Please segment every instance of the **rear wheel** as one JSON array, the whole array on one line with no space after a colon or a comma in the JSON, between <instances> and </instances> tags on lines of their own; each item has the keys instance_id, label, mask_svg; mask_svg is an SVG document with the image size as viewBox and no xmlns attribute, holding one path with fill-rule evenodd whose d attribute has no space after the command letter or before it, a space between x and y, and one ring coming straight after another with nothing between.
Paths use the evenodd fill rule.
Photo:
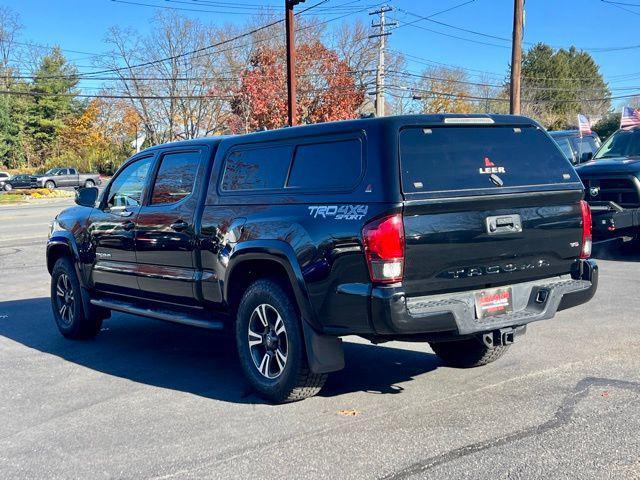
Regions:
<instances>
[{"instance_id":1,"label":"rear wheel","mask_svg":"<svg viewBox=\"0 0 640 480\"><path fill-rule=\"evenodd\" d=\"M505 354L510 345L487 346L479 336L466 339L447 342L430 342L430 345L436 355L448 365L460 368L468 368L482 366L493 362Z\"/></svg>"},{"instance_id":2,"label":"rear wheel","mask_svg":"<svg viewBox=\"0 0 640 480\"><path fill-rule=\"evenodd\" d=\"M87 313L83 305L81 288L72 262L68 258L64 257L57 260L52 271L51 284L51 299L53 314L58 328L62 335L71 339L86 339L94 337L100 331L103 319L108 315L108 311L104 311L95 307L90 307Z\"/></svg>"},{"instance_id":3,"label":"rear wheel","mask_svg":"<svg viewBox=\"0 0 640 480\"><path fill-rule=\"evenodd\" d=\"M275 403L285 403L304 399L318 393L327 379L327 374L315 374L310 371L307 361L300 317L290 296L277 282L270 280L258 280L249 287L243 296L239 306L236 324L236 341L241 365L246 377L254 389L262 396Z\"/></svg>"},{"instance_id":4,"label":"rear wheel","mask_svg":"<svg viewBox=\"0 0 640 480\"><path fill-rule=\"evenodd\" d=\"M56 188L56 186L54 182L50 180L48 181L46 181L44 187L51 190Z\"/></svg>"}]
</instances>

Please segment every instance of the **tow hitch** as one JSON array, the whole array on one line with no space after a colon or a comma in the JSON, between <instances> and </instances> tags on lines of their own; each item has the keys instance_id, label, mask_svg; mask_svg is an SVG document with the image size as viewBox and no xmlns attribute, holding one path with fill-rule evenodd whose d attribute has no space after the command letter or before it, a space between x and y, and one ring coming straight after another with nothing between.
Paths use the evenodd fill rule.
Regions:
<instances>
[{"instance_id":1,"label":"tow hitch","mask_svg":"<svg viewBox=\"0 0 640 480\"><path fill-rule=\"evenodd\" d=\"M526 325L522 326L514 327L508 327L495 330L491 332L484 333L482 336L483 341L487 347L492 347L496 346L509 345L515 342L518 337L526 333Z\"/></svg>"}]
</instances>

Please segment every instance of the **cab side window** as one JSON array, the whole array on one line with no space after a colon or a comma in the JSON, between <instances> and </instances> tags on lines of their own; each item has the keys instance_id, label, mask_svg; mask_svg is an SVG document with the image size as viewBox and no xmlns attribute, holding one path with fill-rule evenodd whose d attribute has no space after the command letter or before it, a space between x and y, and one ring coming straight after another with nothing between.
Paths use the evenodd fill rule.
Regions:
<instances>
[{"instance_id":1,"label":"cab side window","mask_svg":"<svg viewBox=\"0 0 640 480\"><path fill-rule=\"evenodd\" d=\"M108 208L115 209L122 209L133 206L141 206L145 183L152 163L153 157L147 157L138 160L127 166L114 180L110 187L106 203Z\"/></svg>"},{"instance_id":2,"label":"cab side window","mask_svg":"<svg viewBox=\"0 0 640 480\"><path fill-rule=\"evenodd\" d=\"M295 153L288 181L287 188L297 188L306 190L323 191L329 189L347 189L353 187L360 177L363 168L362 161L362 147L360 141L356 139L349 140L310 144L304 144L297 147Z\"/></svg>"},{"instance_id":3,"label":"cab side window","mask_svg":"<svg viewBox=\"0 0 640 480\"><path fill-rule=\"evenodd\" d=\"M242 147L232 151L226 160L224 174L222 181L222 191L229 192L235 191L264 190L270 190L283 189L292 156L293 146L268 146L266 147L252 147L246 148Z\"/></svg>"},{"instance_id":4,"label":"cab side window","mask_svg":"<svg viewBox=\"0 0 640 480\"><path fill-rule=\"evenodd\" d=\"M182 152L170 153L163 155L156 177L152 193L151 201L151 205L168 204L175 203L190 195L193 190L200 161L201 155L201 151L191 151L189 152Z\"/></svg>"}]
</instances>

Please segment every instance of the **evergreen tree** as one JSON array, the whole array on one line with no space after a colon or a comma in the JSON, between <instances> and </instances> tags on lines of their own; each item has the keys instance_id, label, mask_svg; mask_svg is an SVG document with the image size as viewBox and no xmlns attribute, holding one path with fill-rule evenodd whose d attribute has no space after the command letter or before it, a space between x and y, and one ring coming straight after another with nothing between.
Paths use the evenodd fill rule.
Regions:
<instances>
[{"instance_id":1,"label":"evergreen tree","mask_svg":"<svg viewBox=\"0 0 640 480\"><path fill-rule=\"evenodd\" d=\"M64 128L66 118L79 109L75 97L78 78L76 67L69 64L59 49L55 48L51 53L43 58L33 80L30 91L33 96L33 102L29 110L26 128L26 132L31 140L35 161L39 164L43 163L47 155L51 154L60 131Z\"/></svg>"},{"instance_id":2,"label":"evergreen tree","mask_svg":"<svg viewBox=\"0 0 640 480\"><path fill-rule=\"evenodd\" d=\"M610 107L610 91L600 72L597 64L587 52L579 51L574 47L556 50L540 42L523 55L522 74L523 110L526 114L535 117L548 127L561 128L575 125L575 118L578 113L599 117L607 113Z\"/></svg>"}]
</instances>

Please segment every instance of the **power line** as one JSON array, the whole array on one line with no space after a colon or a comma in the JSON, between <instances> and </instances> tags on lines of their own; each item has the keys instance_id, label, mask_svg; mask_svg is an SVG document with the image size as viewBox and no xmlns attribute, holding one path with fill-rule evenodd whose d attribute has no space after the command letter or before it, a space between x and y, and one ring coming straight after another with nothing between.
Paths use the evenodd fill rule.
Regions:
<instances>
[{"instance_id":1,"label":"power line","mask_svg":"<svg viewBox=\"0 0 640 480\"><path fill-rule=\"evenodd\" d=\"M155 8L176 11L186 11L204 13L211 13L233 15L247 15L247 12L213 10L197 8L176 7L165 5L151 4L147 3L128 0L111 0L112 2L122 4ZM263 11L262 14L270 14L270 11ZM175 2L178 3L190 3L188 2ZM255 13L261 13L256 11ZM171 0L164 0L169 1Z\"/></svg>"},{"instance_id":2,"label":"power line","mask_svg":"<svg viewBox=\"0 0 640 480\"><path fill-rule=\"evenodd\" d=\"M75 75L62 75L43 77L40 78L62 78L75 77L82 81L87 80L92 80L95 75L100 75L112 73L116 73L127 70L131 71L135 69L158 64L200 53L234 42L240 39L245 38L284 22L284 18L269 23L228 39L203 47L171 56L155 60L127 66L110 68L106 69L88 72L80 72ZM372 7L380 5L385 2L379 2L372 5L368 5L353 12L341 15L297 29L296 31L302 31L311 28L320 26L367 10ZM264 42L276 37L274 36L262 39L256 40L250 44L245 44L221 50L215 51L211 53L217 54L258 43ZM294 15L300 15L313 9L327 1L323 0L298 12ZM337 6L338 7L361 1L362 0L352 0ZM191 57L195 59L203 57L204 55Z\"/></svg>"},{"instance_id":3,"label":"power line","mask_svg":"<svg viewBox=\"0 0 640 480\"><path fill-rule=\"evenodd\" d=\"M433 64L453 69L457 69L469 72L479 72L470 74L473 76L480 76L479 73L498 78L503 78L507 75L483 70L474 69L457 65L444 63L418 56L398 51L400 50L388 49L398 54L402 54L406 57L417 63L429 66ZM539 80L543 81L546 80L551 81L555 80L564 81L584 81L586 82L593 81L593 76L587 77L531 77L523 76L523 79L538 81ZM613 75L607 77L607 83L613 83L630 80L634 80L640 77L640 72L631 72L623 74Z\"/></svg>"},{"instance_id":4,"label":"power line","mask_svg":"<svg viewBox=\"0 0 640 480\"><path fill-rule=\"evenodd\" d=\"M550 103L588 103L601 102L631 98L640 96L640 92L624 95L610 96L597 98L577 99L544 99L530 100L522 99L523 103L539 104ZM509 98L492 97L486 96L486 97L471 95L431 90L427 89L416 88L411 91L437 96L452 97L471 100L496 101L503 101L508 102ZM394 85L389 85L389 88L406 91L405 87Z\"/></svg>"},{"instance_id":5,"label":"power line","mask_svg":"<svg viewBox=\"0 0 640 480\"><path fill-rule=\"evenodd\" d=\"M413 23L406 23L399 19L395 18L394 20L398 21L400 24L397 28L405 26L409 26L433 33L439 35L460 40L465 41L476 44L489 46L501 48L509 48L508 46L499 44L486 42L478 40L462 37L455 35L450 34L436 30L432 29Z\"/></svg>"},{"instance_id":6,"label":"power line","mask_svg":"<svg viewBox=\"0 0 640 480\"><path fill-rule=\"evenodd\" d=\"M243 12L232 11L216 12L213 13L238 14L267 13L269 14L281 13L282 7L280 6L253 4L230 4L227 2L216 2L202 1L195 4L195 5L199 5L236 10L246 10ZM347 12L358 8L359 7L339 6L333 7L321 7L316 9L312 14L323 15L319 12L333 11L331 12ZM194 4L193 0L189 1L185 0L163 0L166 2L180 4L184 4L193 6ZM165 8L163 5L154 5L158 8ZM356 3L355 1L349 3Z\"/></svg>"},{"instance_id":7,"label":"power line","mask_svg":"<svg viewBox=\"0 0 640 480\"><path fill-rule=\"evenodd\" d=\"M398 8L399 12L433 23L449 28L479 36L486 38L504 41L511 42L510 38L494 35L457 26L436 20L408 11L404 9ZM583 51L598 53L629 50L640 48L640 44L635 45L604 47L574 47ZM421 28L430 32L474 43L490 46L505 48L509 48L508 46L485 42L447 34L441 32L417 25L413 22L403 24ZM534 45L538 42L522 42L528 45ZM551 45L552 47L557 49L566 47ZM602 1L613 4L612 2L601 0ZM629 10L632 13L640 14Z\"/></svg>"},{"instance_id":8,"label":"power line","mask_svg":"<svg viewBox=\"0 0 640 480\"><path fill-rule=\"evenodd\" d=\"M61 93L22 91L0 90L0 95L31 97L51 97L99 99L116 99L139 100L208 100L212 99L223 100L230 100L236 97L233 95L211 95L213 94L195 95L190 94L182 95L145 95L111 94L107 93L93 94L77 93L71 92ZM348 87L329 88L325 88L302 89L298 91L303 94L308 93L318 93L338 90L342 92L341 95L352 95L359 96L364 92L348 92L344 90L352 90Z\"/></svg>"},{"instance_id":9,"label":"power line","mask_svg":"<svg viewBox=\"0 0 640 480\"><path fill-rule=\"evenodd\" d=\"M269 28L284 22L284 19L279 19L236 36L216 43L186 52L166 57L161 59L145 62L139 64L86 73L85 75L97 75L105 73L117 72L127 70L144 67L175 60L198 53L201 53L252 35ZM299 15L316 7L325 3L328 0L321 0L321 1L302 10L295 15Z\"/></svg>"},{"instance_id":10,"label":"power line","mask_svg":"<svg viewBox=\"0 0 640 480\"><path fill-rule=\"evenodd\" d=\"M97 81L162 81L195 82L193 83L212 81L238 81L240 77L234 76L212 75L214 76L196 77L166 77L161 76L149 77L94 77L87 79L81 79L84 81L88 80ZM362 70L348 70L344 72L307 73L303 73L296 75L302 77L328 77L346 74L373 73L376 69L364 69ZM30 80L38 78L43 78L36 75L12 75L11 79ZM278 76L261 73L259 76L273 78ZM57 76L52 77L43 77L46 78L61 78Z\"/></svg>"}]
</instances>

